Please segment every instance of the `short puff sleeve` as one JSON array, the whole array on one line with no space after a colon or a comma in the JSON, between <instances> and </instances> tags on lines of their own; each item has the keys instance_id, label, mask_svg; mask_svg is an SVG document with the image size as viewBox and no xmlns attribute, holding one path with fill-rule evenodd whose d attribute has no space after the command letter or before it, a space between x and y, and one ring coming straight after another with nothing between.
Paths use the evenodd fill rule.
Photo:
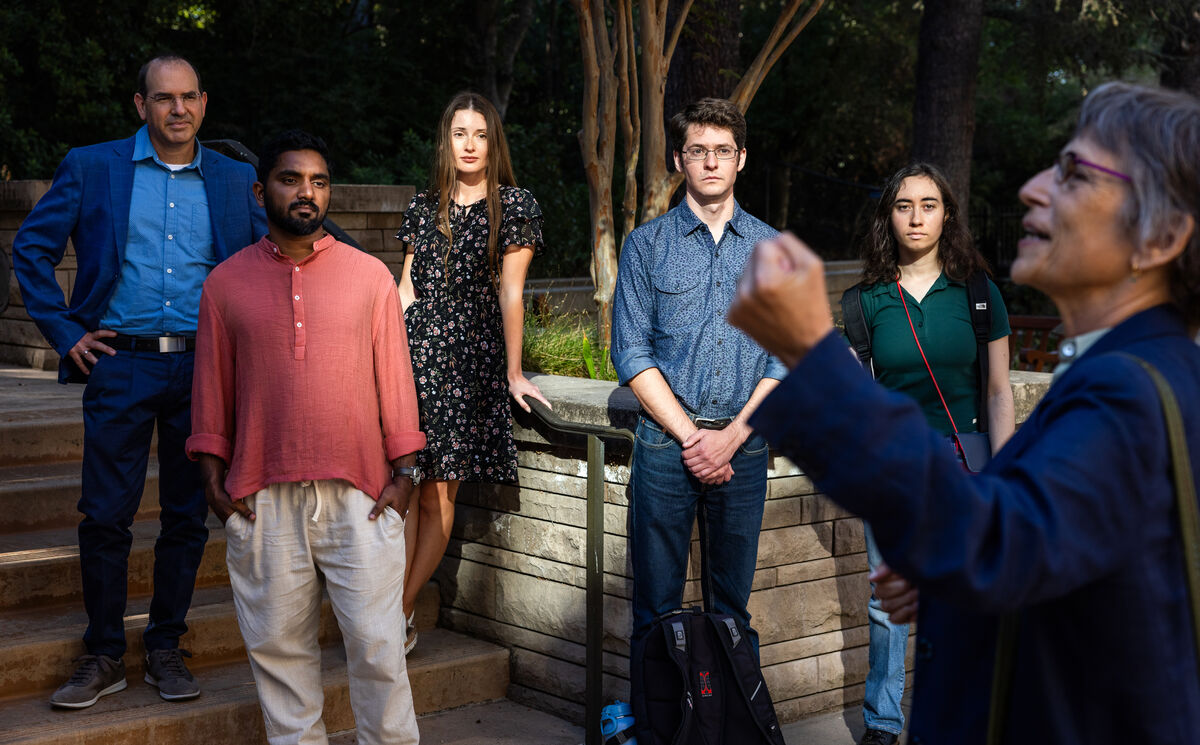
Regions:
<instances>
[{"instance_id":1,"label":"short puff sleeve","mask_svg":"<svg viewBox=\"0 0 1200 745\"><path fill-rule=\"evenodd\" d=\"M436 217L434 206L428 198L425 192L420 192L414 195L405 213L401 227L394 237L411 247L415 247L423 238L436 230Z\"/></svg>"},{"instance_id":2,"label":"short puff sleeve","mask_svg":"<svg viewBox=\"0 0 1200 745\"><path fill-rule=\"evenodd\" d=\"M524 189L513 187L503 188L501 195L503 207L503 220L500 233L500 248L502 252L511 246L532 246L535 254L544 248L542 229L543 223L543 213L532 193Z\"/></svg>"}]
</instances>

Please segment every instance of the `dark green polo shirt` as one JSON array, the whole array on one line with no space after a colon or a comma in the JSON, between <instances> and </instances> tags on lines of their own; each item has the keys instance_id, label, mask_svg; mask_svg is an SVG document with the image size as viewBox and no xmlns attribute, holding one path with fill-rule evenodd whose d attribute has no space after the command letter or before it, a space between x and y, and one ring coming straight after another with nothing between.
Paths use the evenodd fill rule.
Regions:
<instances>
[{"instance_id":1,"label":"dark green polo shirt","mask_svg":"<svg viewBox=\"0 0 1200 745\"><path fill-rule=\"evenodd\" d=\"M977 350L967 300L966 284L949 279L942 273L919 304L906 290L905 297L915 330L960 432L977 432L976 420L979 407L976 360ZM896 282L865 287L860 298L870 334L876 379L888 389L909 395L920 404L931 426L949 436L953 430L919 352L898 294ZM989 280L992 325L989 339L994 341L1010 334L1006 308L998 288Z\"/></svg>"}]
</instances>

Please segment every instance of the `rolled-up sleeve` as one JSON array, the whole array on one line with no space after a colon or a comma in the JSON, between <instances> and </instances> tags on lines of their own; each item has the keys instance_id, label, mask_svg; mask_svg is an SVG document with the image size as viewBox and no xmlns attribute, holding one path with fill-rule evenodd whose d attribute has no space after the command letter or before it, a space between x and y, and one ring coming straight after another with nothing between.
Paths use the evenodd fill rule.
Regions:
<instances>
[{"instance_id":1,"label":"rolled-up sleeve","mask_svg":"<svg viewBox=\"0 0 1200 745\"><path fill-rule=\"evenodd\" d=\"M658 365L652 354L651 335L654 291L650 279L646 242L636 231L627 238L620 257L618 275L614 296L611 359L620 384L627 385L632 378L647 369Z\"/></svg>"},{"instance_id":2,"label":"rolled-up sleeve","mask_svg":"<svg viewBox=\"0 0 1200 745\"><path fill-rule=\"evenodd\" d=\"M385 452L389 461L425 448L426 436L420 429L418 406L407 337L396 290L388 274L381 282L377 291L373 321L373 339L375 378L379 394L379 405Z\"/></svg>"},{"instance_id":3,"label":"rolled-up sleeve","mask_svg":"<svg viewBox=\"0 0 1200 745\"><path fill-rule=\"evenodd\" d=\"M201 296L197 333L192 392L192 433L186 441L187 456L195 461L200 453L215 455L223 459L227 464L231 463L236 396L235 349L207 284Z\"/></svg>"}]
</instances>

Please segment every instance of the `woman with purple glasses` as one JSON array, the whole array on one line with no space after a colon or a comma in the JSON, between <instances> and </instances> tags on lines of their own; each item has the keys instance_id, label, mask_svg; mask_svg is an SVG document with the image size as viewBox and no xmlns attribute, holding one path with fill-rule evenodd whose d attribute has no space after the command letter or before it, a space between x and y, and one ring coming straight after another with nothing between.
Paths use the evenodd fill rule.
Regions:
<instances>
[{"instance_id":1,"label":"woman with purple glasses","mask_svg":"<svg viewBox=\"0 0 1200 745\"><path fill-rule=\"evenodd\" d=\"M821 261L792 235L757 245L729 318L791 367L791 371L750 423L790 458L800 463L835 501L869 520L887 564L915 584L920 594L915 688L909 743L938 743L1186 743L1200 733L1200 552L1191 529L1198 505L1190 473L1200 470L1200 350L1192 340L1200 321L1200 101L1183 93L1112 82L1095 89L1083 104L1075 134L1053 166L1032 177L1019 191L1028 211L1012 278L1047 293L1058 306L1066 334L1051 388L1029 418L979 475L966 475L914 403L882 389L849 358L829 319ZM893 595L886 581L878 588L885 610L911 611L916 590Z\"/></svg>"}]
</instances>

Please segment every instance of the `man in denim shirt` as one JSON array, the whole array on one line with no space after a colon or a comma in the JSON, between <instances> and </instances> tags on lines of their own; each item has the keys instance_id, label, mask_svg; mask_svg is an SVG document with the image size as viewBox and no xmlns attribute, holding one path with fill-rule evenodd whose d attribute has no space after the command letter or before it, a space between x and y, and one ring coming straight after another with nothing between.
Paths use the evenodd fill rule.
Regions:
<instances>
[{"instance_id":1,"label":"man in denim shirt","mask_svg":"<svg viewBox=\"0 0 1200 745\"><path fill-rule=\"evenodd\" d=\"M743 211L734 198L735 177L745 164L746 119L729 100L705 98L689 105L670 120L675 164L685 177L686 197L676 208L631 232L622 250L614 304L612 359L621 383L631 386L641 405L629 485L633 587L633 644L635 650L657 616L681 607L693 523L699 516L704 597L710 609L736 617L757 653L758 639L746 608L753 578L766 489L767 446L745 423L755 408L787 372L784 366L725 320L741 272L756 242L776 235L776 231Z\"/></svg>"}]
</instances>

